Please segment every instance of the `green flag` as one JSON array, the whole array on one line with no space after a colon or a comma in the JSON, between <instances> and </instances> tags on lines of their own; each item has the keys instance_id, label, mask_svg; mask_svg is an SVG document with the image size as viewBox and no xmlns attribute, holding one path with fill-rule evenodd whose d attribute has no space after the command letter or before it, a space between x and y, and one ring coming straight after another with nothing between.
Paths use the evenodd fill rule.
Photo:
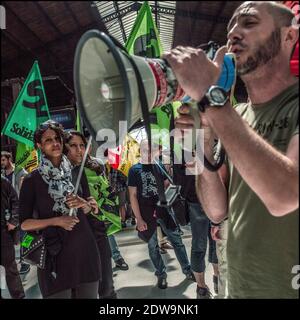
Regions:
<instances>
[{"instance_id":1,"label":"green flag","mask_svg":"<svg viewBox=\"0 0 300 320\"><path fill-rule=\"evenodd\" d=\"M161 44L157 29L154 23L152 16L151 9L147 1L145 1L140 9L132 30L125 45L126 48L129 54L141 56L151 58L159 58L163 50Z\"/></svg>"},{"instance_id":2,"label":"green flag","mask_svg":"<svg viewBox=\"0 0 300 320\"><path fill-rule=\"evenodd\" d=\"M125 46L128 52L132 54L150 58L160 58L163 52L159 35L152 16L151 9L147 1L145 1L139 11L134 25ZM150 117L152 134L153 140L160 144L164 144L164 147L169 148L166 144L170 142L169 133L166 137L165 133L171 129L171 121L174 109L180 106L180 101L162 106L153 108L150 113L151 113ZM163 130L165 130L163 134Z\"/></svg>"},{"instance_id":3,"label":"green flag","mask_svg":"<svg viewBox=\"0 0 300 320\"><path fill-rule=\"evenodd\" d=\"M50 118L47 102L40 72L37 61L35 61L31 70L8 118L2 131L2 133L10 137L31 147L34 147L33 138L34 132L40 123L44 122Z\"/></svg>"},{"instance_id":4,"label":"green flag","mask_svg":"<svg viewBox=\"0 0 300 320\"><path fill-rule=\"evenodd\" d=\"M80 114L78 109L77 107L77 111L76 124L76 129L77 131L82 133L82 129L81 120Z\"/></svg>"},{"instance_id":5,"label":"green flag","mask_svg":"<svg viewBox=\"0 0 300 320\"><path fill-rule=\"evenodd\" d=\"M87 179L91 196L93 196L97 202L100 211L98 215L94 215L98 220L103 221L107 225L106 232L108 236L119 231L122 229L121 222L121 218L119 215L119 200L117 195L113 192L111 187L107 178L101 175L97 175L95 171L85 168L85 172Z\"/></svg>"}]
</instances>

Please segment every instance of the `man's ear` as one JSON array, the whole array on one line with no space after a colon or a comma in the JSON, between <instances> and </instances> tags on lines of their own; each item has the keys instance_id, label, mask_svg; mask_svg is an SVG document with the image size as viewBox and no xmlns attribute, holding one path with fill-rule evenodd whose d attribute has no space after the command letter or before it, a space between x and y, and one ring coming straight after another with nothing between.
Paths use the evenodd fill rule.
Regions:
<instances>
[{"instance_id":1,"label":"man's ear","mask_svg":"<svg viewBox=\"0 0 300 320\"><path fill-rule=\"evenodd\" d=\"M36 144L38 149L41 149L41 145L42 144L38 143Z\"/></svg>"},{"instance_id":2,"label":"man's ear","mask_svg":"<svg viewBox=\"0 0 300 320\"><path fill-rule=\"evenodd\" d=\"M294 27L295 26L291 26L291 27L286 28L286 30L284 30L284 42L289 46L294 47L299 38L299 29Z\"/></svg>"}]
</instances>

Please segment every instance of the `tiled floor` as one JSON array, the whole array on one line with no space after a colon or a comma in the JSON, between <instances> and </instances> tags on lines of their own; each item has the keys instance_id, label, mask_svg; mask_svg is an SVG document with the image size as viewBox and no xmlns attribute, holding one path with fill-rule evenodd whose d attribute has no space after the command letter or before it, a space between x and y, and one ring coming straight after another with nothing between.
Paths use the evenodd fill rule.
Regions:
<instances>
[{"instance_id":1,"label":"tiled floor","mask_svg":"<svg viewBox=\"0 0 300 320\"><path fill-rule=\"evenodd\" d=\"M138 238L134 227L130 227L117 234L116 237L122 255L129 266L129 271L123 271L114 268L114 284L119 298L140 299L149 299L153 298L164 299L191 299L195 298L196 292L196 283L185 279L185 277L176 258L173 250L168 250L168 253L162 255L167 267L168 279L168 288L163 290L156 288L156 282L157 278L154 275L154 270L148 254L147 245ZM40 299L41 295L38 287L35 268L31 268L31 271L26 275L24 284L27 299ZM182 230L184 231L183 240L189 257L190 257L191 241L191 236L189 227L183 227ZM212 278L212 267L209 263L207 267L206 278L207 284L213 293ZM2 297L9 298L8 290L2 290Z\"/></svg>"}]
</instances>

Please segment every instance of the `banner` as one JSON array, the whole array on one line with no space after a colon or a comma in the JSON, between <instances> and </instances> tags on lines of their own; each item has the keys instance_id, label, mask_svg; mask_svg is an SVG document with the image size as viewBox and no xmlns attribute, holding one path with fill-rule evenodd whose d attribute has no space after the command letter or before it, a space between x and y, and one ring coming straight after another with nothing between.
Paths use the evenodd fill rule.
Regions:
<instances>
[{"instance_id":1,"label":"banner","mask_svg":"<svg viewBox=\"0 0 300 320\"><path fill-rule=\"evenodd\" d=\"M35 61L31 70L8 118L2 131L2 133L30 147L34 147L33 138L34 132L40 123L44 122L50 118L47 102L40 72L37 61Z\"/></svg>"},{"instance_id":2,"label":"banner","mask_svg":"<svg viewBox=\"0 0 300 320\"><path fill-rule=\"evenodd\" d=\"M16 156L15 163L15 172L17 173L23 168L29 173L38 167L38 151L33 148L28 146L23 143L19 142L17 142Z\"/></svg>"},{"instance_id":3,"label":"banner","mask_svg":"<svg viewBox=\"0 0 300 320\"><path fill-rule=\"evenodd\" d=\"M122 147L121 158L120 163L118 167L118 170L122 172L125 176L128 176L129 170L132 166L139 162L140 156L140 152L139 143L128 134L127 135L124 142L124 143Z\"/></svg>"},{"instance_id":4,"label":"banner","mask_svg":"<svg viewBox=\"0 0 300 320\"><path fill-rule=\"evenodd\" d=\"M97 201L100 212L99 214L93 216L106 224L106 231L107 235L114 234L122 229L121 222L121 218L119 215L119 203L118 196L113 192L108 180L104 176L100 175L99 176L92 170L85 168L85 172L88 182L90 193Z\"/></svg>"}]
</instances>

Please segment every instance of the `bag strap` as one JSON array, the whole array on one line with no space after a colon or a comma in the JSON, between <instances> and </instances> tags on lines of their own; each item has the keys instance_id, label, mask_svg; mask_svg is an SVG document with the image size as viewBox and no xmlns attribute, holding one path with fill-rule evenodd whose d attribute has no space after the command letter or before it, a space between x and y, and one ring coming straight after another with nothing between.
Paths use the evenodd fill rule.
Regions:
<instances>
[{"instance_id":1,"label":"bag strap","mask_svg":"<svg viewBox=\"0 0 300 320\"><path fill-rule=\"evenodd\" d=\"M166 176L171 183L172 184L174 185L173 179L171 177L163 167L155 160L154 161L155 163Z\"/></svg>"}]
</instances>

